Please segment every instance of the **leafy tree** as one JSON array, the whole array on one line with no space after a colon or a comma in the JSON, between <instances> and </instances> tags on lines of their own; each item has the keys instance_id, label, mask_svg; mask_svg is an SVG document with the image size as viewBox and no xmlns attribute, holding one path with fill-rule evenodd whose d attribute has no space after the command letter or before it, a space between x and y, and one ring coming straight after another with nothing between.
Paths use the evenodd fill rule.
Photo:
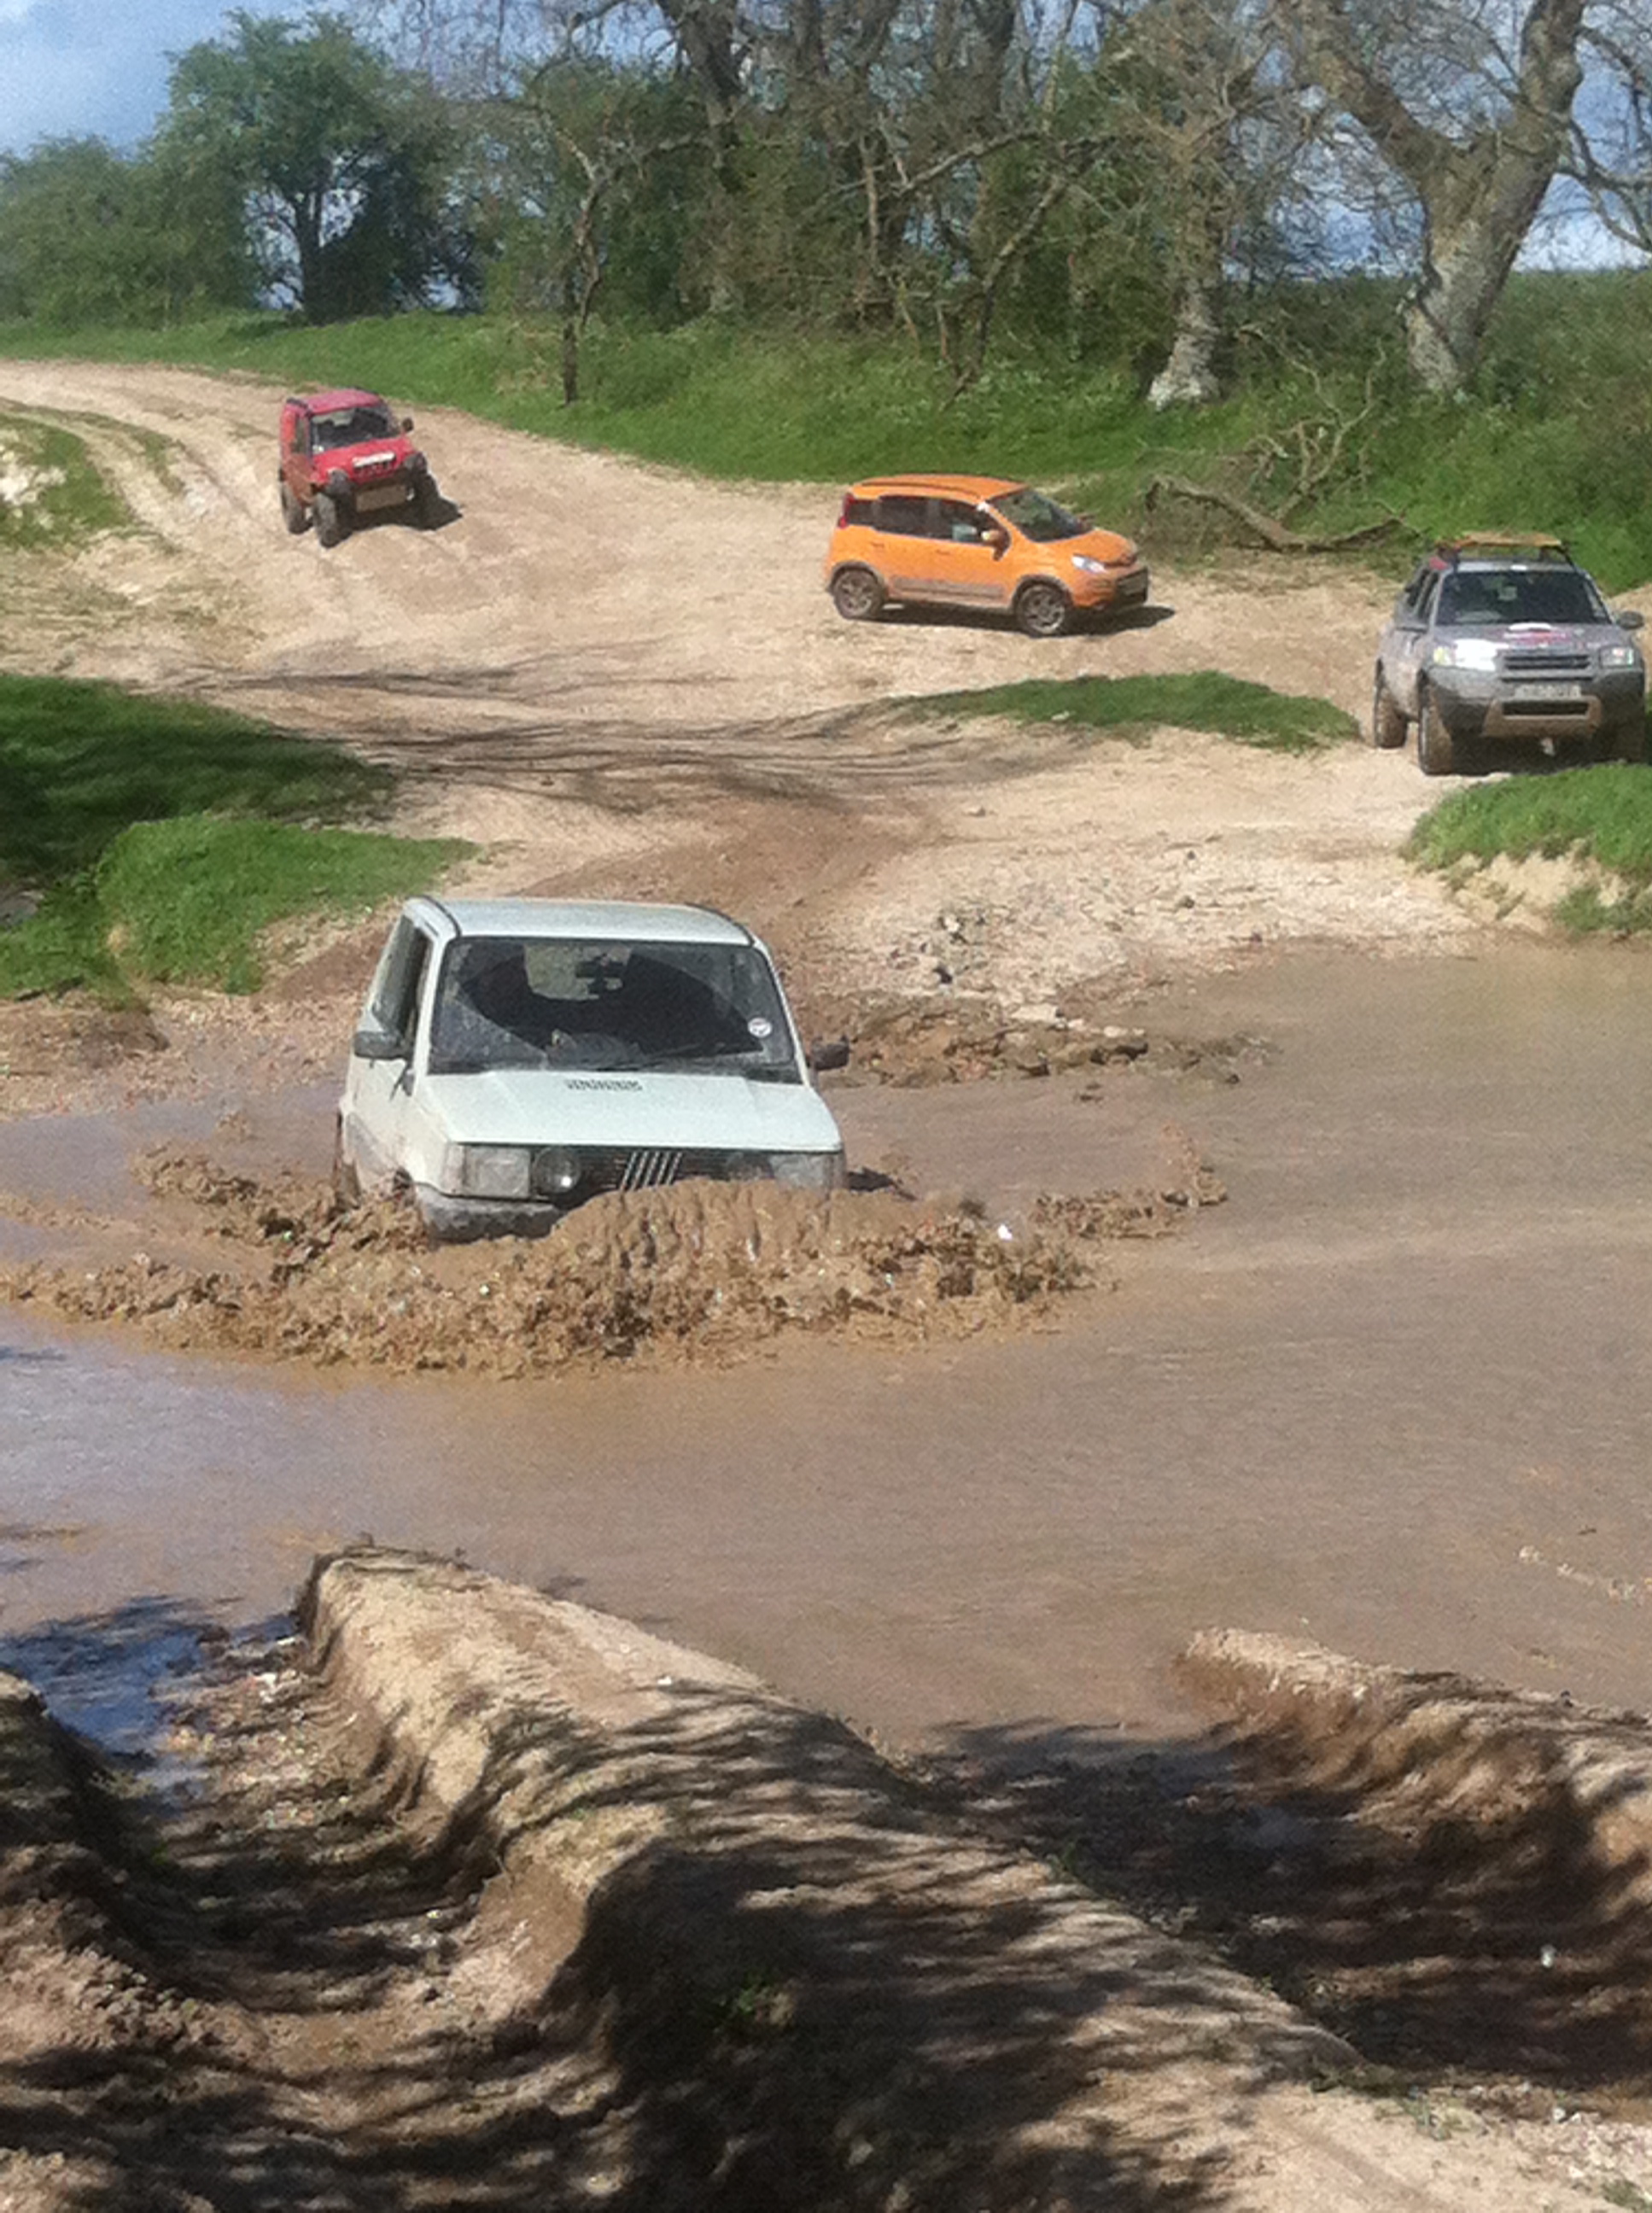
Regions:
<instances>
[{"instance_id":1,"label":"leafy tree","mask_svg":"<svg viewBox=\"0 0 1652 2213\"><path fill-rule=\"evenodd\" d=\"M686 299L682 290L698 210L704 199L704 137L681 85L672 78L594 61L531 72L519 96L494 113L497 254L486 286L490 304L557 317L562 331L562 392L568 405L578 399L580 345L600 292L622 310L667 326L704 303Z\"/></svg>"},{"instance_id":2,"label":"leafy tree","mask_svg":"<svg viewBox=\"0 0 1652 2213\"><path fill-rule=\"evenodd\" d=\"M179 157L217 162L238 180L267 290L317 322L474 293L477 282L474 242L456 218L448 182L458 149L450 114L416 76L393 68L337 16L314 14L302 24L235 12L227 38L192 46L173 66L169 115L161 143Z\"/></svg>"},{"instance_id":3,"label":"leafy tree","mask_svg":"<svg viewBox=\"0 0 1652 2213\"><path fill-rule=\"evenodd\" d=\"M167 324L207 308L251 304L256 277L243 229L240 195L232 177L213 162L186 159L153 148L125 158L96 138L48 142L25 157L0 156L0 313L65 327L96 323Z\"/></svg>"}]
</instances>

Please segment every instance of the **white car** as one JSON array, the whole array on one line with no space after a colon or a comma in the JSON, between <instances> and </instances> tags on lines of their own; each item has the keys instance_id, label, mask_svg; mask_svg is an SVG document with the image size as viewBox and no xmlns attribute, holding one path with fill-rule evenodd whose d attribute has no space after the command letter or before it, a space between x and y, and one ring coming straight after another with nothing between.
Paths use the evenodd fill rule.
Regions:
<instances>
[{"instance_id":1,"label":"white car","mask_svg":"<svg viewBox=\"0 0 1652 2213\"><path fill-rule=\"evenodd\" d=\"M447 902L426 896L407 902L386 944L352 1046L338 1120L337 1181L344 1196L411 1187L431 1233L443 1238L539 1234L592 1196L704 1177L829 1189L844 1180L844 1143L832 1114L816 1090L769 952L743 926L707 908L620 903Z\"/></svg>"}]
</instances>

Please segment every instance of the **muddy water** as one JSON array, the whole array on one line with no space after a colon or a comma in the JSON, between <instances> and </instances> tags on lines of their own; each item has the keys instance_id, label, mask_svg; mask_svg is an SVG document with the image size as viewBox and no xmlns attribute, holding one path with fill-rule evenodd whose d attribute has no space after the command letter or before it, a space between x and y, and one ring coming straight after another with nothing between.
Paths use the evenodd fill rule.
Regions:
<instances>
[{"instance_id":1,"label":"muddy water","mask_svg":"<svg viewBox=\"0 0 1652 2213\"><path fill-rule=\"evenodd\" d=\"M1589 1700L1652 1704L1652 965L1635 953L1596 948L1408 963L1299 958L1149 1001L1141 1018L1157 1027L1266 1038L1235 1085L1122 1071L1100 1087L1016 1082L924 1093L844 1090L837 1101L859 1158L1010 1208L1033 1188L1129 1180L1177 1129L1194 1137L1231 1192L1179 1239L1119 1253L1119 1289L1073 1303L1048 1331L893 1356L822 1344L710 1373L607 1374L535 1385L352 1382L155 1356L108 1332L58 1334L0 1311L0 1661L84 1667L88 1652L157 1665L192 1624L262 1618L284 1603L314 1551L357 1534L441 1551L623 1613L752 1666L789 1692L905 1741L964 1734L1039 1748L1187 1726L1168 1663L1193 1630L1218 1623L1293 1632L1407 1667L1456 1667ZM46 1195L68 1175L114 1198L119 1119L99 1129L0 1129L0 1186ZM281 1111L324 1147L324 1102L287 1100Z\"/></svg>"}]
</instances>

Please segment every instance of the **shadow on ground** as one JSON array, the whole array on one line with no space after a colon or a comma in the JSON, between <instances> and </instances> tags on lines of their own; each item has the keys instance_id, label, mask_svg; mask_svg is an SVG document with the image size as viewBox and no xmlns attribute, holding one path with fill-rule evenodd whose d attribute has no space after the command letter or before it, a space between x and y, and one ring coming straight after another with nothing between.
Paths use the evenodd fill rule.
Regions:
<instances>
[{"instance_id":1,"label":"shadow on ground","mask_svg":"<svg viewBox=\"0 0 1652 2213\"><path fill-rule=\"evenodd\" d=\"M337 1709L286 1640L229 1655L168 1693L170 1731L193 1741L197 1780L157 1796L112 1780L15 1685L0 1699L0 1951L10 1993L0 2047L0 2173L36 2188L30 2209L146 2208L146 2213L403 2207L621 2208L621 2213L1007 2212L1021 2208L1195 2209L1223 2202L1219 2135L1277 2067L1300 2072L1297 2033L1280 2011L1212 1963L954 1829L926 1792L893 1781L850 1732L817 1717L686 1694L654 1721L600 1735L557 1711L517 1712L495 1736L488 1796L509 1798L513 1844L504 1854L480 1797L437 1828L418 1818L416 1778ZM149 1628L162 1649L186 1619L161 1602L42 1631L38 1649L120 1673ZM552 1829L571 1883L583 1848L619 1824L628 1838L587 1899L547 1874L531 1842ZM641 1826L637 1780L654 1774Z\"/></svg>"},{"instance_id":2,"label":"shadow on ground","mask_svg":"<svg viewBox=\"0 0 1652 2213\"><path fill-rule=\"evenodd\" d=\"M1204 1942L1356 2047L1365 2061L1422 2079L1484 2075L1643 2099L1652 2094L1652 1924L1645 1911L1646 1862L1603 1853L1599 1824L1609 1806L1585 1816L1554 1758L1546 1772L1524 1772L1515 1793L1486 1761L1466 1787L1442 1747L1442 1788L1431 1797L1350 1748L1326 1766L1325 1749L1257 1732L1166 1754L1078 1730L1009 1729L968 1732L928 1776L961 1818L1048 1860L1162 1926ZM1652 1734L1635 1731L1643 1753Z\"/></svg>"}]
</instances>

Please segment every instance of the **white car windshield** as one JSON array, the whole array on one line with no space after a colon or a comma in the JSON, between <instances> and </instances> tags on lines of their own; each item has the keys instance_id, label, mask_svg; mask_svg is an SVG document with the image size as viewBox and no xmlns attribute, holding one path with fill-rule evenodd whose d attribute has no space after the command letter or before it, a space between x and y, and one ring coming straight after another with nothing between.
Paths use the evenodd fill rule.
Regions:
<instances>
[{"instance_id":1,"label":"white car windshield","mask_svg":"<svg viewBox=\"0 0 1652 2213\"><path fill-rule=\"evenodd\" d=\"M452 943L445 954L434 1009L428 1064L431 1074L473 1073L498 1069L635 1070L663 1069L754 1076L774 1082L802 1081L773 972L761 952L750 945L472 937Z\"/></svg>"}]
</instances>

